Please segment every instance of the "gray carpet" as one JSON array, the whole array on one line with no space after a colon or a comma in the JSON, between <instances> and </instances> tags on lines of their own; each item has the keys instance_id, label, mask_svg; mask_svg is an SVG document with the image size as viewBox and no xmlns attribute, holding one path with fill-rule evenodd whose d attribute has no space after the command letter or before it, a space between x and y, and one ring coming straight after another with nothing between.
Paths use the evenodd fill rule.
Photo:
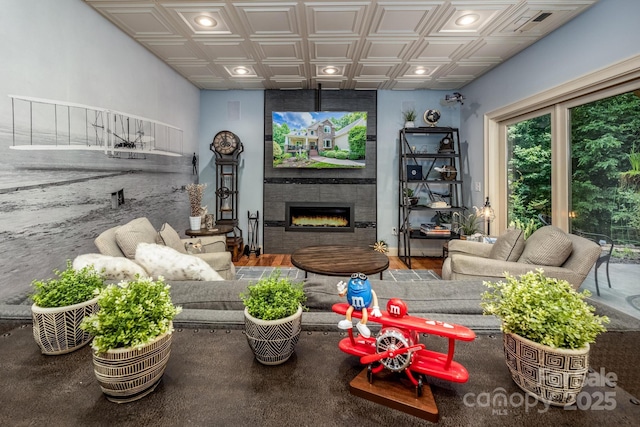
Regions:
<instances>
[{"instance_id":1,"label":"gray carpet","mask_svg":"<svg viewBox=\"0 0 640 427\"><path fill-rule=\"evenodd\" d=\"M63 356L42 356L31 335L30 325L9 331L0 338L0 357L2 361L0 425L13 426L184 426L411 426L430 425L426 421L352 395L348 392L348 384L362 369L355 357L340 352L336 344L343 336L338 332L303 332L294 357L281 366L263 366L255 361L242 332L238 330L183 329L175 332L170 359L163 379L155 392L136 402L119 405L108 401L102 394L94 377L89 346ZM636 369L638 359L636 345L625 346L620 343L638 343L640 332L605 333L592 348L592 366L616 373L621 377L616 387L596 385L584 388L585 399L611 392L616 402L607 410L592 410L591 406L571 411L553 407L548 409L529 399L529 407L519 403L527 400L510 378L502 352L500 335L479 335L475 341L457 345L456 359L470 371L470 380L462 385L429 378L434 398L440 410L440 426L593 426L598 425L635 426L640 416L640 406L631 403L632 396L624 390L625 367ZM499 393L505 393L513 403L502 406L486 403ZM428 337L421 340L430 348L442 351L444 344L440 339Z\"/></svg>"},{"instance_id":2,"label":"gray carpet","mask_svg":"<svg viewBox=\"0 0 640 427\"><path fill-rule=\"evenodd\" d=\"M282 277L288 277L294 280L301 280L305 278L305 272L295 267L278 267L242 266L236 268L236 280L257 280L263 277L266 277L275 270L280 270ZM432 270L418 270L396 269L384 270L382 280L389 280L398 282L407 281L441 280L441 277ZM308 278L326 278L327 276L318 275L313 273L308 273ZM372 279L379 279L379 275L377 274L370 277Z\"/></svg>"}]
</instances>

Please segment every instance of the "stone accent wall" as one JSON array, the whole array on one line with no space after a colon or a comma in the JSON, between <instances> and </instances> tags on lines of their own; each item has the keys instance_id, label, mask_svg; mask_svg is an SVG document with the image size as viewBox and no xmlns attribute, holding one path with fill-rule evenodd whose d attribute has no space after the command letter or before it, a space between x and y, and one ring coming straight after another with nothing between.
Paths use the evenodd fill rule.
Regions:
<instances>
[{"instance_id":1,"label":"stone accent wall","mask_svg":"<svg viewBox=\"0 0 640 427\"><path fill-rule=\"evenodd\" d=\"M323 91L319 94L316 90L290 91L266 90L265 95L265 136L263 229L264 253L278 253L289 254L301 247L329 244L344 244L358 246L372 245L377 239L377 160L376 156L377 102L377 93L373 91ZM334 169L320 170L274 169L272 163L272 111L368 111L367 128L366 167L360 170L346 169ZM285 202L322 202L353 203L355 207L355 232L349 232L285 231Z\"/></svg>"}]
</instances>

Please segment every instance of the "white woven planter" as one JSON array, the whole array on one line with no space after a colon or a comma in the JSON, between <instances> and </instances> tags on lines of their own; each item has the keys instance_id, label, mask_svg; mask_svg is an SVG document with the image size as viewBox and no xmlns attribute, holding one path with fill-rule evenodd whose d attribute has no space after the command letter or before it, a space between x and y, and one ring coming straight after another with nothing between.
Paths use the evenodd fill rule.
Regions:
<instances>
[{"instance_id":1,"label":"white woven planter","mask_svg":"<svg viewBox=\"0 0 640 427\"><path fill-rule=\"evenodd\" d=\"M556 349L536 343L518 335L510 333L503 333L504 351L507 365L514 381L521 389L541 401L556 406L565 406L573 404L584 385L588 369L589 343L582 348L574 350L564 349Z\"/></svg>"},{"instance_id":2,"label":"white woven planter","mask_svg":"<svg viewBox=\"0 0 640 427\"><path fill-rule=\"evenodd\" d=\"M290 316L282 319L265 321L254 317L249 314L247 308L245 308L245 333L249 344L259 362L266 365L275 365L283 363L287 361L293 353L296 345L298 341L301 329L301 322L302 308L300 305L297 312Z\"/></svg>"},{"instance_id":3,"label":"white woven planter","mask_svg":"<svg viewBox=\"0 0 640 427\"><path fill-rule=\"evenodd\" d=\"M97 297L87 301L69 306L49 308L40 307L35 304L32 305L33 334L36 342L40 348L42 353L48 355L56 355L68 353L78 349L90 342L93 337L88 333L80 329L80 325L85 316L88 316L98 311Z\"/></svg>"},{"instance_id":4,"label":"white woven planter","mask_svg":"<svg viewBox=\"0 0 640 427\"><path fill-rule=\"evenodd\" d=\"M141 347L133 348L112 349L102 353L93 353L94 373L101 388L108 400L119 403L124 403L137 400L151 393L157 386L165 370L170 354L170 349L172 338L172 333L168 332L159 336L154 340Z\"/></svg>"}]
</instances>

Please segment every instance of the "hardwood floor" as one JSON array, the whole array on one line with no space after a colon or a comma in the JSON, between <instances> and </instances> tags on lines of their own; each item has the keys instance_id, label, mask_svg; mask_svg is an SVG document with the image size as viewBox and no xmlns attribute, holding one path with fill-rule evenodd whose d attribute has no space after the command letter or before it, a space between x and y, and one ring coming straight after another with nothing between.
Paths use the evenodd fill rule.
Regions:
<instances>
[{"instance_id":1,"label":"hardwood floor","mask_svg":"<svg viewBox=\"0 0 640 427\"><path fill-rule=\"evenodd\" d=\"M254 253L249 256L242 256L239 260L234 262L235 267L246 266L261 266L284 267L292 267L291 258L289 254L262 254L257 258ZM412 257L412 269L429 269L441 276L443 258L427 257ZM408 269L408 267L397 257L389 256L389 269Z\"/></svg>"}]
</instances>

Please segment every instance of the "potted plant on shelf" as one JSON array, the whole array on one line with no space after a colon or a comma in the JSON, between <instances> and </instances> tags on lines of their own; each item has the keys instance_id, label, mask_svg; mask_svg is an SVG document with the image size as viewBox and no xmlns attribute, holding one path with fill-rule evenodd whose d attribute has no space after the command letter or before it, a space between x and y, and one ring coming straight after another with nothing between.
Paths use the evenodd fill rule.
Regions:
<instances>
[{"instance_id":1,"label":"potted plant on shelf","mask_svg":"<svg viewBox=\"0 0 640 427\"><path fill-rule=\"evenodd\" d=\"M185 186L188 193L190 205L190 226L191 230L200 230L202 223L202 216L206 209L202 207L202 200L203 194L206 184L196 184L192 183Z\"/></svg>"},{"instance_id":2,"label":"potted plant on shelf","mask_svg":"<svg viewBox=\"0 0 640 427\"><path fill-rule=\"evenodd\" d=\"M163 375L170 353L172 333L172 319L182 310L172 303L168 286L160 276L155 282L152 278L139 278L134 281L108 285L98 295L99 311L83 320L81 327L95 337L92 343L94 372L103 392L109 400L120 403L140 399L154 390Z\"/></svg>"},{"instance_id":3,"label":"potted plant on shelf","mask_svg":"<svg viewBox=\"0 0 640 427\"><path fill-rule=\"evenodd\" d=\"M459 234L462 239L466 238L467 236L471 236L481 231L479 224L480 216L477 209L475 211L470 213L466 214L459 212L454 212L452 215L452 219L454 231Z\"/></svg>"},{"instance_id":4,"label":"potted plant on shelf","mask_svg":"<svg viewBox=\"0 0 640 427\"><path fill-rule=\"evenodd\" d=\"M267 277L248 287L247 292L240 295L245 307L245 332L249 345L260 363L267 365L276 365L286 362L293 353L301 331L301 318L306 298L303 288L303 283L293 283L288 277L280 277L280 271L277 269Z\"/></svg>"},{"instance_id":5,"label":"potted plant on shelf","mask_svg":"<svg viewBox=\"0 0 640 427\"><path fill-rule=\"evenodd\" d=\"M591 293L587 291L576 292L567 281L545 277L542 269L515 277L507 274L505 282L483 282L490 289L482 294L481 304L484 314L495 315L502 320L503 342L506 362L515 383L525 392L548 404L563 406L573 404L585 381L588 369L588 357L590 346L599 334L606 331L603 325L609 321L608 317L595 315L595 308L584 301Z\"/></svg>"},{"instance_id":6,"label":"potted plant on shelf","mask_svg":"<svg viewBox=\"0 0 640 427\"><path fill-rule=\"evenodd\" d=\"M75 271L69 259L65 271L53 270L57 278L44 281L37 280L32 282L35 292L30 296L34 303L31 308L33 324L33 335L43 354L52 355L68 353L80 348L91 341L92 336L88 333L81 330L80 325L85 316L95 313L98 309L97 298L96 294L104 285L103 277L91 265Z\"/></svg>"},{"instance_id":7,"label":"potted plant on shelf","mask_svg":"<svg viewBox=\"0 0 640 427\"><path fill-rule=\"evenodd\" d=\"M405 198L405 205L417 205L418 201L419 201L418 197L414 197L414 190L410 188L407 187L403 189L403 191Z\"/></svg>"},{"instance_id":8,"label":"potted plant on shelf","mask_svg":"<svg viewBox=\"0 0 640 427\"><path fill-rule=\"evenodd\" d=\"M406 128L415 128L416 111L413 109L402 112L405 123L404 124L405 129Z\"/></svg>"}]
</instances>

